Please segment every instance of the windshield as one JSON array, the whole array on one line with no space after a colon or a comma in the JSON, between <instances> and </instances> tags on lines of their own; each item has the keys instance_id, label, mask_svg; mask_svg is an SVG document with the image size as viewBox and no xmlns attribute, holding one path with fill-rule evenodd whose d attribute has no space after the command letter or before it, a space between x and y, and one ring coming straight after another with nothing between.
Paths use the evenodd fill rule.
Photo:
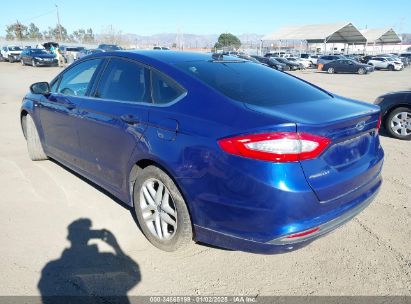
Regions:
<instances>
[{"instance_id":1,"label":"windshield","mask_svg":"<svg viewBox=\"0 0 411 304\"><path fill-rule=\"evenodd\" d=\"M250 62L234 62L192 61L175 64L177 67L186 73L200 80L230 98L242 102L260 106L271 106L281 104L286 104L304 102L321 99L331 98L328 94L317 88L298 79L284 73L279 72L262 65L257 65Z\"/></svg>"},{"instance_id":2,"label":"windshield","mask_svg":"<svg viewBox=\"0 0 411 304\"><path fill-rule=\"evenodd\" d=\"M11 46L7 48L11 51L21 51L22 49L20 47L16 46Z\"/></svg>"}]
</instances>

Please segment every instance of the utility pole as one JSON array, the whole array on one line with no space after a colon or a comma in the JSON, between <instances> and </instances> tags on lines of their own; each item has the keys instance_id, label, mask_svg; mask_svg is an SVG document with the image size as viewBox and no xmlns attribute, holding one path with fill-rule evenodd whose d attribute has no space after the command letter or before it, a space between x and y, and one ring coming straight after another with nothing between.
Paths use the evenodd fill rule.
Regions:
<instances>
[{"instance_id":1,"label":"utility pole","mask_svg":"<svg viewBox=\"0 0 411 304\"><path fill-rule=\"evenodd\" d=\"M16 21L16 35L19 41L21 42L22 38L22 27L21 23L17 20Z\"/></svg>"},{"instance_id":2,"label":"utility pole","mask_svg":"<svg viewBox=\"0 0 411 304\"><path fill-rule=\"evenodd\" d=\"M60 42L64 41L63 40L62 37L62 33L60 21L59 12L58 6L59 5L55 4L57 16L58 27L59 33Z\"/></svg>"}]
</instances>

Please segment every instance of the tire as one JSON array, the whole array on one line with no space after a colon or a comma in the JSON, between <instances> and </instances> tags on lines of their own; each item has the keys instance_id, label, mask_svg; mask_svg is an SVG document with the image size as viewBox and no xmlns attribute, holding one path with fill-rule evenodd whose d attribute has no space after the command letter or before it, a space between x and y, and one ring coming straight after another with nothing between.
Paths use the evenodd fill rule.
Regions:
<instances>
[{"instance_id":1,"label":"tire","mask_svg":"<svg viewBox=\"0 0 411 304\"><path fill-rule=\"evenodd\" d=\"M33 67L37 67L36 63L34 59L32 59L31 64Z\"/></svg>"},{"instance_id":2,"label":"tire","mask_svg":"<svg viewBox=\"0 0 411 304\"><path fill-rule=\"evenodd\" d=\"M22 58L21 60L21 65L24 66L25 66L24 60Z\"/></svg>"},{"instance_id":3,"label":"tire","mask_svg":"<svg viewBox=\"0 0 411 304\"><path fill-rule=\"evenodd\" d=\"M193 237L192 226L190 216L185 202L180 192L170 177L163 171L157 167L153 166L150 166L138 171L133 191L134 210L140 227L147 239L156 247L162 250L170 252L183 249L192 243ZM172 220L175 225L167 224L163 217L165 213L168 215L168 221ZM158 192L160 194L156 200Z\"/></svg>"},{"instance_id":4,"label":"tire","mask_svg":"<svg viewBox=\"0 0 411 304\"><path fill-rule=\"evenodd\" d=\"M402 107L398 107L392 111L388 114L385 120L385 127L387 131L392 137L403 140L411 140L411 108Z\"/></svg>"},{"instance_id":5,"label":"tire","mask_svg":"<svg viewBox=\"0 0 411 304\"><path fill-rule=\"evenodd\" d=\"M327 72L330 74L334 74L335 73L335 69L331 67L327 69Z\"/></svg>"},{"instance_id":6,"label":"tire","mask_svg":"<svg viewBox=\"0 0 411 304\"><path fill-rule=\"evenodd\" d=\"M367 73L366 69L364 68L359 68L358 73L358 74L363 75Z\"/></svg>"},{"instance_id":7,"label":"tire","mask_svg":"<svg viewBox=\"0 0 411 304\"><path fill-rule=\"evenodd\" d=\"M394 70L394 66L393 65L389 65L388 68L389 71L393 71Z\"/></svg>"},{"instance_id":8,"label":"tire","mask_svg":"<svg viewBox=\"0 0 411 304\"><path fill-rule=\"evenodd\" d=\"M44 160L48 159L48 158L44 151L39 137L38 132L32 117L29 114L22 118L22 126L24 134L26 138L27 146L30 159L34 161Z\"/></svg>"},{"instance_id":9,"label":"tire","mask_svg":"<svg viewBox=\"0 0 411 304\"><path fill-rule=\"evenodd\" d=\"M11 56L10 55L8 59L9 63L14 63L14 57Z\"/></svg>"}]
</instances>

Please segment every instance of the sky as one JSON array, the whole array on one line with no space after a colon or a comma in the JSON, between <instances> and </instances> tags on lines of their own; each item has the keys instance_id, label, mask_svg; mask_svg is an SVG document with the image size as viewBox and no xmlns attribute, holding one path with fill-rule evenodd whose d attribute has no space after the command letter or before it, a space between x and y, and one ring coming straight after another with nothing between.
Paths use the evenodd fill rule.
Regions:
<instances>
[{"instance_id":1,"label":"sky","mask_svg":"<svg viewBox=\"0 0 411 304\"><path fill-rule=\"evenodd\" d=\"M200 0L102 0L98 1L88 0L46 0L36 1L19 0L2 6L0 10L0 36L5 36L5 26L18 20L25 25L33 22L43 31L57 23L55 4L59 7L61 23L67 29L69 33L80 28L92 28L97 33L104 31L110 25L117 31L142 35L150 35L158 33L174 33L179 32L197 34L219 34L223 32L230 32L234 34L252 33L261 34L267 34L288 25L340 22L350 21L358 28L369 28L392 27L399 33L411 33L411 0L397 0L388 4L386 0L346 0L342 1L322 0L311 1L303 0L284 1L272 0Z\"/></svg>"}]
</instances>

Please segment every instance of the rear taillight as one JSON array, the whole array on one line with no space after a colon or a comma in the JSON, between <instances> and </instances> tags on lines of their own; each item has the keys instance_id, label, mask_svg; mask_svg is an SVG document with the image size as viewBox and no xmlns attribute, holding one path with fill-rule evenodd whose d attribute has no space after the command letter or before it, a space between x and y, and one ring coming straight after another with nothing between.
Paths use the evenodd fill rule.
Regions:
<instances>
[{"instance_id":1,"label":"rear taillight","mask_svg":"<svg viewBox=\"0 0 411 304\"><path fill-rule=\"evenodd\" d=\"M377 131L381 128L382 118L380 114L377 124L376 128L377 130Z\"/></svg>"},{"instance_id":2,"label":"rear taillight","mask_svg":"<svg viewBox=\"0 0 411 304\"><path fill-rule=\"evenodd\" d=\"M324 151L331 141L327 138L306 133L282 132L274 132L270 133L254 134L222 139L218 141L221 148L226 152L235 155L258 160L277 162L292 162L316 158Z\"/></svg>"}]
</instances>

